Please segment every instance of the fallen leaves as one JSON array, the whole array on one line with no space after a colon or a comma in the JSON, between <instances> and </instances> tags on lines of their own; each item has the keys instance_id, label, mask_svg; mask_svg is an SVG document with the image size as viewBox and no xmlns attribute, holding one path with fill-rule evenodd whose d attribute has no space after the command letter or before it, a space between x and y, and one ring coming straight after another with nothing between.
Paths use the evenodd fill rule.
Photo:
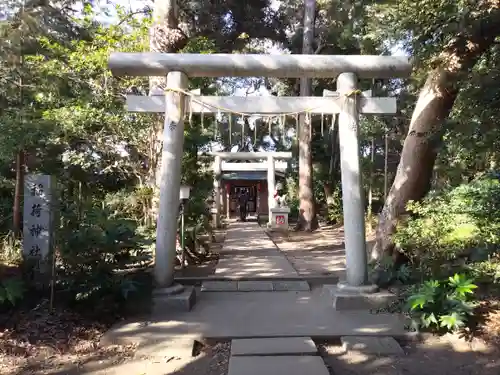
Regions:
<instances>
[{"instance_id":1,"label":"fallen leaves","mask_svg":"<svg viewBox=\"0 0 500 375\"><path fill-rule=\"evenodd\" d=\"M90 360L97 360L101 358L117 357L117 359L131 357L136 349L132 346L118 346L102 348L98 346L100 338L107 328L104 324L88 319L73 311L66 309L49 310L47 301L43 301L32 310L17 310L3 323L4 327L0 327L0 373L17 373L22 369L27 372L43 373L44 369L54 368L71 365L77 367Z\"/></svg>"}]
</instances>

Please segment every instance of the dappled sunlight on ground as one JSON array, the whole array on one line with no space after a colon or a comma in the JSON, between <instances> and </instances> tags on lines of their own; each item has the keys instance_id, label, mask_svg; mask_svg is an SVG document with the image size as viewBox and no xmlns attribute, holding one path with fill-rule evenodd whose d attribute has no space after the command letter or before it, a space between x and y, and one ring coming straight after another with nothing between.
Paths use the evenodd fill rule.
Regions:
<instances>
[{"instance_id":1,"label":"dappled sunlight on ground","mask_svg":"<svg viewBox=\"0 0 500 375\"><path fill-rule=\"evenodd\" d=\"M223 277L290 277L297 276L297 272L283 254L279 251L260 226L255 222L236 222L231 224L227 231L226 239L220 252L220 256L214 276Z\"/></svg>"},{"instance_id":2,"label":"dappled sunlight on ground","mask_svg":"<svg viewBox=\"0 0 500 375\"><path fill-rule=\"evenodd\" d=\"M336 276L341 277L345 270L345 255L344 232L342 226L327 226L313 232L301 232L291 231L287 233L271 232L269 234L273 241L279 249L287 258L301 276ZM374 235L367 235L367 252L373 247Z\"/></svg>"},{"instance_id":3,"label":"dappled sunlight on ground","mask_svg":"<svg viewBox=\"0 0 500 375\"><path fill-rule=\"evenodd\" d=\"M406 355L398 356L381 356L353 351L347 352L337 343L327 344L329 343L320 344L320 353L329 368L331 375L419 375L423 372L433 375L468 375L473 374L496 375L500 373L500 361L499 352L494 348L489 347L473 348L464 341L453 337L430 337L421 342L413 342L401 343Z\"/></svg>"}]
</instances>

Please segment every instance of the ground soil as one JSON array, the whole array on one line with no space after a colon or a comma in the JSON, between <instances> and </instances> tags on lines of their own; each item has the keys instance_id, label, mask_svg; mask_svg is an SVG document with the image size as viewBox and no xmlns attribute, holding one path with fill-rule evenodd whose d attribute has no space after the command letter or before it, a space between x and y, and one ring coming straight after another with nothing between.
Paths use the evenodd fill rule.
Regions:
<instances>
[{"instance_id":1,"label":"ground soil","mask_svg":"<svg viewBox=\"0 0 500 375\"><path fill-rule=\"evenodd\" d=\"M320 229L313 232L302 232L291 230L287 233L279 232L268 232L270 237L278 248L287 258L296 270L302 276L332 276L341 277L345 269L344 232L342 226L324 226ZM368 233L367 238L367 251L370 251L374 243L374 235Z\"/></svg>"},{"instance_id":2,"label":"ground soil","mask_svg":"<svg viewBox=\"0 0 500 375\"><path fill-rule=\"evenodd\" d=\"M101 337L116 319L109 319L105 321L96 317L57 307L50 311L47 301L43 301L32 309L20 308L0 315L0 374L20 375L37 374L70 375L82 375L121 374L125 369L134 369L148 368L148 375L162 374L191 375L224 375L227 371L229 352L229 343L222 343L202 347L194 358L168 358L161 361L145 358L134 358L136 347L132 345L120 345L105 347L98 345Z\"/></svg>"},{"instance_id":3,"label":"ground soil","mask_svg":"<svg viewBox=\"0 0 500 375\"><path fill-rule=\"evenodd\" d=\"M420 375L424 373L430 375L470 375L474 374L491 375L498 375L500 371L500 361L499 352L496 348L485 345L481 342L469 343L456 336L438 338L434 336L426 339L419 343L413 342L402 345L406 355L396 356L386 356L366 355L358 352L347 353L337 344L325 344L319 345L319 350L331 375Z\"/></svg>"}]
</instances>

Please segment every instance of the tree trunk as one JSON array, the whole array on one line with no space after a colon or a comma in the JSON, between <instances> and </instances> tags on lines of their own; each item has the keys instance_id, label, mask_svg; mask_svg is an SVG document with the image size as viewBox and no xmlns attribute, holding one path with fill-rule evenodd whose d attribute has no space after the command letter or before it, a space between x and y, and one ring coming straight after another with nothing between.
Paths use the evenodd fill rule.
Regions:
<instances>
[{"instance_id":1,"label":"tree trunk","mask_svg":"<svg viewBox=\"0 0 500 375\"><path fill-rule=\"evenodd\" d=\"M312 140L312 131L311 116L306 114L301 114L299 121L298 143L299 151L299 198L300 202L299 213L299 219L297 229L308 231L312 231L318 227L315 209L315 203L313 191L313 175L312 152L311 146ZM315 12L316 4L315 0L304 0L304 9L303 54L312 54L313 50L314 34ZM305 78L300 78L300 96L310 96L312 83L311 79Z\"/></svg>"},{"instance_id":2,"label":"tree trunk","mask_svg":"<svg viewBox=\"0 0 500 375\"><path fill-rule=\"evenodd\" d=\"M445 120L449 115L459 91L458 87L461 78L467 75L480 57L495 42L495 36L500 33L500 11L498 7L492 9L477 22L474 29L467 34L460 34L447 45L438 58L437 63L439 67L433 70L429 75L420 94L410 122L409 132L404 143L400 162L398 166L395 178L389 192L379 219L377 230L377 239L371 254L372 261L380 261L384 255L393 256L394 246L392 238L401 215L405 213L407 203L411 200L419 201L429 192L432 174L437 154L437 145L441 142Z\"/></svg>"},{"instance_id":3,"label":"tree trunk","mask_svg":"<svg viewBox=\"0 0 500 375\"><path fill-rule=\"evenodd\" d=\"M24 187L24 171L25 162L24 151L19 151L16 156L16 176L15 189L13 209L13 232L16 237L20 237L21 232L22 228L22 206Z\"/></svg>"},{"instance_id":4,"label":"tree trunk","mask_svg":"<svg viewBox=\"0 0 500 375\"><path fill-rule=\"evenodd\" d=\"M187 45L188 38L178 26L178 9L176 0L157 0L154 2L153 17L153 23L150 29L149 38L150 52L176 53ZM159 114L154 122L154 126L151 130L151 147L148 180L148 185L152 187L154 191L149 221L156 222L159 199L158 191L161 178L161 158L163 137L164 114ZM164 95L164 91L166 87L166 76L161 77L150 77L150 95Z\"/></svg>"},{"instance_id":5,"label":"tree trunk","mask_svg":"<svg viewBox=\"0 0 500 375\"><path fill-rule=\"evenodd\" d=\"M373 206L372 208L373 200L373 194L374 172L374 167L375 145L375 141L372 137L370 149L371 156L370 160L369 177L368 203L368 209L367 218L370 231L371 234L373 230L372 214L373 212Z\"/></svg>"}]
</instances>

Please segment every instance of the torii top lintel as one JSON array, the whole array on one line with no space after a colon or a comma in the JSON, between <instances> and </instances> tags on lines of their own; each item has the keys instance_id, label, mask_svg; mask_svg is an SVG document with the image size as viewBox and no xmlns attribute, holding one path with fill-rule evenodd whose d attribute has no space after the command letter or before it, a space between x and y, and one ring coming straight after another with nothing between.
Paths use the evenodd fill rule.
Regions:
<instances>
[{"instance_id":1,"label":"torii top lintel","mask_svg":"<svg viewBox=\"0 0 500 375\"><path fill-rule=\"evenodd\" d=\"M407 57L364 55L296 55L285 54L279 55L257 54L177 54L148 52L144 53L122 53L116 52L111 54L108 65L114 75L145 76L161 76L173 71L183 72L190 77L211 77L232 76L236 77L251 76L262 76L282 78L298 78L302 77L317 78L333 78L344 72L355 73L360 78L403 78L410 75L412 67Z\"/></svg>"}]
</instances>

